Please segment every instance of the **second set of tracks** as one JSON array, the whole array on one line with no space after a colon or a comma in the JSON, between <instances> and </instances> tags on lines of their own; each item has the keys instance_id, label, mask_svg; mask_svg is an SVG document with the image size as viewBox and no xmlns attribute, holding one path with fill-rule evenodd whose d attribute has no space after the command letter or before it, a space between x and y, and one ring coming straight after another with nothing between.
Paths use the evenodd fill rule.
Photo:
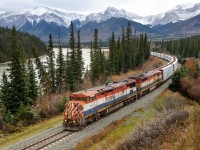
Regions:
<instances>
[{"instance_id":1,"label":"second set of tracks","mask_svg":"<svg viewBox=\"0 0 200 150\"><path fill-rule=\"evenodd\" d=\"M35 142L35 143L29 145L21 149L22 150L39 150L44 149L60 140L64 139L64 138L69 136L73 134L75 132L62 131L64 130L60 131L52 135L46 137L40 140Z\"/></svg>"}]
</instances>

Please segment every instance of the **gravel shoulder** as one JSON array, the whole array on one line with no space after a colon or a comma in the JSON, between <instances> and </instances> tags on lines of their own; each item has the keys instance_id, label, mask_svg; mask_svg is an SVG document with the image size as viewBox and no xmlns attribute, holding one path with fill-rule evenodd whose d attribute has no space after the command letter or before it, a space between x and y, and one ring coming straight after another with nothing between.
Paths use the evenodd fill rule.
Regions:
<instances>
[{"instance_id":1,"label":"gravel shoulder","mask_svg":"<svg viewBox=\"0 0 200 150\"><path fill-rule=\"evenodd\" d=\"M78 132L76 132L59 141L58 141L52 145L50 145L45 149L52 150L67 150L75 147L78 143L87 138L96 134L102 130L114 121L116 121L130 114L134 111L139 108L144 108L150 104L151 104L154 99L163 91L167 88L171 80L169 80L161 86L145 96L131 104L125 107L124 107L117 111L111 114L104 118L103 118L96 122L88 126L82 130ZM22 149L24 147L39 140L51 135L61 130L62 130L62 125L60 125L56 127L43 132L35 136L29 138L25 140L19 142L8 147L3 149L4 150Z\"/></svg>"}]
</instances>

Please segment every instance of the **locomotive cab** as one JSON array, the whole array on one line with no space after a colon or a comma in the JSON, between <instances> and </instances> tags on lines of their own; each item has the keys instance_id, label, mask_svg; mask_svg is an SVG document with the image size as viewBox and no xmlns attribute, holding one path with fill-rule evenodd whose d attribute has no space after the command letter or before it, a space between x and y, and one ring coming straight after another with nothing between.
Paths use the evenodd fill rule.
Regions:
<instances>
[{"instance_id":1,"label":"locomotive cab","mask_svg":"<svg viewBox=\"0 0 200 150\"><path fill-rule=\"evenodd\" d=\"M84 101L81 101L86 99L84 97L80 98L82 97L75 98L77 97L70 96L70 100L66 105L65 104L66 108L64 112L63 124L64 130L75 130L73 131L80 130L83 126L84 128L85 123L84 116L84 112L83 107Z\"/></svg>"}]
</instances>

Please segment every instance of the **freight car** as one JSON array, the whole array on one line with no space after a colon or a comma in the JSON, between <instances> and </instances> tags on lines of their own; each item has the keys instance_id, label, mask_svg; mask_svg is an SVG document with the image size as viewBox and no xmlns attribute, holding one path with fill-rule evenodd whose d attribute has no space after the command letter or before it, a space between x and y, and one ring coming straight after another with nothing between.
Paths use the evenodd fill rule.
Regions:
<instances>
[{"instance_id":1,"label":"freight car","mask_svg":"<svg viewBox=\"0 0 200 150\"><path fill-rule=\"evenodd\" d=\"M70 101L66 104L66 108L64 112L63 124L64 130L79 130L87 124L99 119L102 116L104 116L113 111L132 102L153 90L171 77L178 67L178 62L176 57L161 53L151 52L151 55L164 59L169 62L165 65L154 70L137 75L121 81L108 84L109 85L104 85L73 93L69 97Z\"/></svg>"}]
</instances>

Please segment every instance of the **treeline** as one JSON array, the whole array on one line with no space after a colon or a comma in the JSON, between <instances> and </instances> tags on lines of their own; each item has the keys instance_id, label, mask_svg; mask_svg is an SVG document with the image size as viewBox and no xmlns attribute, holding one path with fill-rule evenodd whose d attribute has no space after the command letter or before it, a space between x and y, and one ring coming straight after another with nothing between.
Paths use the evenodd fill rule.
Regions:
<instances>
[{"instance_id":1,"label":"treeline","mask_svg":"<svg viewBox=\"0 0 200 150\"><path fill-rule=\"evenodd\" d=\"M55 55L53 49L53 37L49 34L49 40L47 50L47 63L42 63L35 48L32 48L32 52L35 59L36 68L33 67L33 63L30 59L27 65L24 55L24 51L20 47L18 43L18 38L16 30L14 26L11 33L11 43L9 49L10 58L9 69L7 70L8 74L4 71L1 83L0 90L0 108L2 111L2 118L0 118L0 127L3 128L5 124L9 124L15 126L20 122L24 125L27 125L34 122L35 118L43 118L49 116L43 109L41 105L45 105L45 103L48 103L48 107L54 108L54 111L48 113L56 114L63 111L65 105L66 99L60 100L60 98L54 99L56 96L54 95L63 94L69 90L71 91L78 90L81 83L84 70L84 64L82 56L81 46L80 41L80 31L77 32L77 42L75 38L73 23L71 23L70 28L70 38L69 42L70 46L69 50L66 56L63 55L61 44L59 42L59 51L58 56L55 60ZM34 112L34 107L38 107L35 111L39 110L39 113ZM54 100L54 105L48 102ZM63 104L58 106L57 102L58 103ZM40 116L35 116L36 113Z\"/></svg>"},{"instance_id":2,"label":"treeline","mask_svg":"<svg viewBox=\"0 0 200 150\"><path fill-rule=\"evenodd\" d=\"M32 52L32 47L35 47L36 51L39 55L43 55L46 54L46 47L44 43L37 37L33 35L31 35L27 33L17 31L17 39L19 42L18 44L20 48L25 51L25 56L28 58L33 57ZM11 59L10 56L9 51L10 47L9 43L11 42L10 36L12 31L11 30L11 29L0 27L0 63L3 62L9 61Z\"/></svg>"},{"instance_id":3,"label":"treeline","mask_svg":"<svg viewBox=\"0 0 200 150\"><path fill-rule=\"evenodd\" d=\"M122 29L122 33L121 37L115 37L114 31L109 39L109 53L108 58L106 58L101 49L101 40L98 39L98 30L96 29L94 30L93 41L91 41L91 66L90 64L91 70L90 70L92 82L94 83L99 77L100 76L107 76L115 74L124 73L128 72L130 70L142 65L150 56L150 41L148 41L147 34L142 34L138 37L134 36L130 23L128 23L127 27L123 28Z\"/></svg>"},{"instance_id":4,"label":"treeline","mask_svg":"<svg viewBox=\"0 0 200 150\"><path fill-rule=\"evenodd\" d=\"M182 38L177 40L173 40L157 42L156 41L154 50L161 52L163 51L167 51L171 53L171 54L175 54L177 57L182 58L190 57L194 57L198 58L200 55L200 36L198 35L199 36L195 36L184 38Z\"/></svg>"},{"instance_id":5,"label":"treeline","mask_svg":"<svg viewBox=\"0 0 200 150\"><path fill-rule=\"evenodd\" d=\"M9 49L10 59L8 74L4 72L1 83L0 96L0 111L2 118L0 118L0 129L4 128L8 124L14 126L21 122L24 125L28 125L39 119L50 117L64 111L67 98L65 96L67 91L74 91L81 90L86 88L85 84L83 80L91 81L93 86L97 85L100 78L104 81L98 84L110 82L106 79L111 75L126 72L140 65L150 57L150 43L147 39L147 34L142 34L138 37L134 36L129 22L127 27L123 28L121 37L116 38L114 32L111 36L109 42L109 54L107 57L101 49L101 41L98 37L98 29L94 29L93 39L91 42L91 60L90 69L84 67L84 63L81 49L80 36L80 32L78 29L77 33L74 33L74 26L71 21L70 28L69 48L65 57L61 45L59 41L59 49L58 56L55 60L55 55L53 49L53 38L50 33L47 49L47 63L42 63L35 48L32 48L32 52L35 59L33 63L31 60L29 60L27 65L24 55L24 52L18 42L19 41L15 27L14 26L11 32L11 40ZM35 62L36 69L33 67ZM87 73L84 74L85 68Z\"/></svg>"}]
</instances>

